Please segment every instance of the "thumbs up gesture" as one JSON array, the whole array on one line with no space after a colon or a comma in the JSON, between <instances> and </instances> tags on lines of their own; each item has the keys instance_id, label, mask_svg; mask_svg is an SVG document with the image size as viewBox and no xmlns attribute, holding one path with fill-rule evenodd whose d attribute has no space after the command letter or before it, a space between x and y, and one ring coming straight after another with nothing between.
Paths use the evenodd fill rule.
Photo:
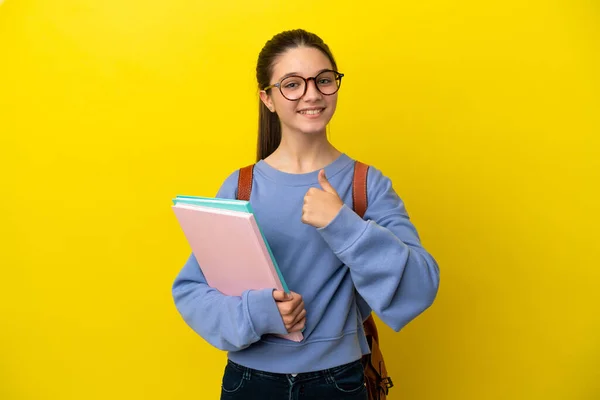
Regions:
<instances>
[{"instance_id":1,"label":"thumbs up gesture","mask_svg":"<svg viewBox=\"0 0 600 400\"><path fill-rule=\"evenodd\" d=\"M329 224L335 217L343 206L343 203L335 189L331 185L327 179L324 170L320 170L318 178L321 189L315 188L310 188L307 192L304 198L304 202L302 212L302 222L306 224L314 226L316 228L321 228Z\"/></svg>"}]
</instances>

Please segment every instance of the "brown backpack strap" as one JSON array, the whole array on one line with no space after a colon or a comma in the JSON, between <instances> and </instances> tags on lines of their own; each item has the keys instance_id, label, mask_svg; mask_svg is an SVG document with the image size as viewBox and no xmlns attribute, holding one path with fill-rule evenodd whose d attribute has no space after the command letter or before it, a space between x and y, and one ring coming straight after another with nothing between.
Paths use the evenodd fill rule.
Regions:
<instances>
[{"instance_id":1,"label":"brown backpack strap","mask_svg":"<svg viewBox=\"0 0 600 400\"><path fill-rule=\"evenodd\" d=\"M376 324L372 314L364 321L363 325L365 332L366 336L370 336L374 338L375 341L379 341L378 332Z\"/></svg>"},{"instance_id":2,"label":"brown backpack strap","mask_svg":"<svg viewBox=\"0 0 600 400\"><path fill-rule=\"evenodd\" d=\"M367 180L368 170L369 166L356 160L354 168L353 188L352 186L353 194L352 198L353 200L353 207L355 212L362 218L363 218L367 208L368 203L367 196Z\"/></svg>"},{"instance_id":3,"label":"brown backpack strap","mask_svg":"<svg viewBox=\"0 0 600 400\"><path fill-rule=\"evenodd\" d=\"M353 193L353 210L362 218L366 211L368 205L367 192L367 178L369 166L361 162L357 161L355 163L352 189ZM254 164L239 169L237 199L249 201L252 189L253 172Z\"/></svg>"},{"instance_id":4,"label":"brown backpack strap","mask_svg":"<svg viewBox=\"0 0 600 400\"><path fill-rule=\"evenodd\" d=\"M374 319L373 313L364 321L363 326L365 333L371 352L361 358L365 372L365 382L367 387L369 400L386 400L390 387L394 387L391 379L388 375L382 352L379 343L379 338L377 326ZM367 180L369 165L357 161L355 162L352 195L354 211L363 219L368 206L367 187Z\"/></svg>"},{"instance_id":5,"label":"brown backpack strap","mask_svg":"<svg viewBox=\"0 0 600 400\"><path fill-rule=\"evenodd\" d=\"M245 167L241 168L240 167L238 181L237 199L249 201L252 189L253 173L254 163Z\"/></svg>"}]
</instances>

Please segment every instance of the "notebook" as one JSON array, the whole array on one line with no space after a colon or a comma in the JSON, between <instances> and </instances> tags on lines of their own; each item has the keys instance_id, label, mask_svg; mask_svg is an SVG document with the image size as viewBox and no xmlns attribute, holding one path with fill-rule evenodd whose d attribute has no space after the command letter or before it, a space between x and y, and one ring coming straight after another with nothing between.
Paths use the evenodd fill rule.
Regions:
<instances>
[{"instance_id":1,"label":"notebook","mask_svg":"<svg viewBox=\"0 0 600 400\"><path fill-rule=\"evenodd\" d=\"M273 288L287 292L289 291L266 239L260 229L248 201L188 196L178 196L174 199L172 208L196 259L209 285L215 288L225 295L240 296L245 290ZM290 334L276 335L298 342L304 338L301 332L295 332Z\"/></svg>"}]
</instances>

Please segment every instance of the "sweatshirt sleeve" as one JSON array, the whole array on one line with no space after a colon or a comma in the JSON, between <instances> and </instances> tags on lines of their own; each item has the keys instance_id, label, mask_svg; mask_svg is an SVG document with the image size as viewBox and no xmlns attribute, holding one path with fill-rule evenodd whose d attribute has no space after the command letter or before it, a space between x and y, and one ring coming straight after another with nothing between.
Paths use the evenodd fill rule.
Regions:
<instances>
[{"instance_id":1,"label":"sweatshirt sleeve","mask_svg":"<svg viewBox=\"0 0 600 400\"><path fill-rule=\"evenodd\" d=\"M272 294L273 289L253 290L246 291L240 296L227 296L208 285L194 255L192 253L185 264L176 277L171 289L176 308L188 326L213 346L219 349L229 351L236 351L241 350L260 340L261 336L265 334L283 334L287 332ZM221 198L236 198L237 172L228 177L217 194Z\"/></svg>"},{"instance_id":2,"label":"sweatshirt sleeve","mask_svg":"<svg viewBox=\"0 0 600 400\"><path fill-rule=\"evenodd\" d=\"M393 189L390 179L384 176L375 167L370 167L368 178L368 206L364 220L345 204L335 218L326 226L318 230L331 249L349 269L358 292L371 309L390 327L398 331L424 311L432 304L437 294L439 283L439 271L437 263L422 245L419 236L406 211L404 204Z\"/></svg>"}]
</instances>

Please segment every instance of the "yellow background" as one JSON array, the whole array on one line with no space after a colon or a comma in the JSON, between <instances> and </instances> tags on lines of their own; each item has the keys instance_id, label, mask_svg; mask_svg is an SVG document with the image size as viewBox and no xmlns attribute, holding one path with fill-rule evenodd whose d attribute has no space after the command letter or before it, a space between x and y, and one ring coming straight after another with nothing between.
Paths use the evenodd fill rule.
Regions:
<instances>
[{"instance_id":1,"label":"yellow background","mask_svg":"<svg viewBox=\"0 0 600 400\"><path fill-rule=\"evenodd\" d=\"M600 360L598 211L600 110L600 6L593 0L414 1L326 2L138 0L7 0L0 8L0 160L1 166L0 399L217 399L225 354L207 345L187 327L172 305L171 284L190 251L169 207L175 194L213 195L230 171L254 160L257 101L254 73L257 54L266 40L283 29L302 27L320 34L331 47L345 76L330 134L332 142L352 156L379 167L391 177L426 245L441 265L441 288L434 306L398 334L381 325L384 352L396 386L389 399L600 399Z\"/></svg>"}]
</instances>

